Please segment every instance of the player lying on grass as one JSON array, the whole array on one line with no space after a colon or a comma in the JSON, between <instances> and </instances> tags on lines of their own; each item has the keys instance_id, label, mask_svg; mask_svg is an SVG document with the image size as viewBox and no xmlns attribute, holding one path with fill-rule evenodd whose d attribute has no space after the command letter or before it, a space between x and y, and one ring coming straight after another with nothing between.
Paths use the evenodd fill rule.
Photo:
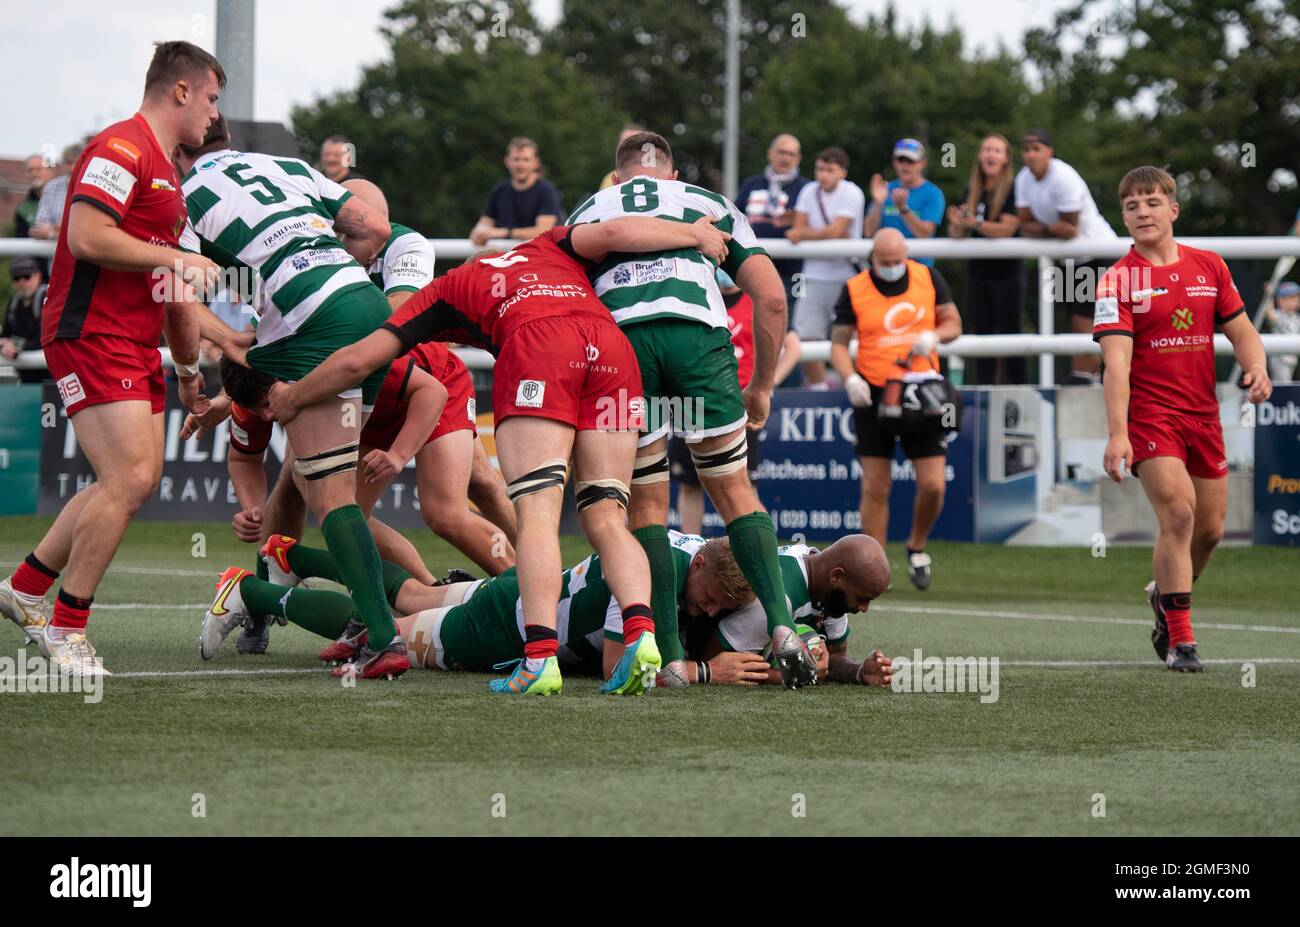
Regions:
<instances>
[{"instance_id":1,"label":"player lying on grass","mask_svg":"<svg viewBox=\"0 0 1300 927\"><path fill-rule=\"evenodd\" d=\"M523 614L517 575L513 569L488 580L429 588L395 565L384 563L384 585L404 637L408 640L411 667L485 672L524 658ZM277 535L263 548L275 582L262 582L245 570L233 567L222 574L212 608L205 617L200 637L201 653L207 658L214 655L223 638L240 623L258 617L267 620L286 619L327 638L339 637L345 624L355 620L355 607L346 594L297 586L305 577L317 577L338 581L339 573L329 553ZM616 670L624 652L623 612L608 586L599 556L594 554L562 574L556 634L568 644L594 637L602 641L599 672L608 681ZM682 578L677 604L688 614L711 617L752 602L753 596L725 541L678 535L675 548ZM334 662L350 654L332 645L321 651L321 659ZM719 681L729 681L727 667L739 661L730 660L719 671ZM624 690L628 695L644 692L644 684Z\"/></svg>"},{"instance_id":2,"label":"player lying on grass","mask_svg":"<svg viewBox=\"0 0 1300 927\"><path fill-rule=\"evenodd\" d=\"M1192 585L1205 569L1222 536L1228 503L1228 465L1216 389L1214 333L1219 328L1231 342L1252 404L1267 400L1272 392L1263 345L1221 256L1176 242L1172 227L1180 212L1175 178L1163 169L1144 165L1127 173L1119 185L1123 222L1135 241L1129 252L1107 271L1098 287L1093 331L1105 361L1104 396L1110 437L1104 455L1104 470L1116 481L1123 481L1125 466L1139 479L1160 524L1153 555L1153 580L1145 590L1156 621L1151 638L1158 656L1173 671L1202 672L1191 624Z\"/></svg>"},{"instance_id":3,"label":"player lying on grass","mask_svg":"<svg viewBox=\"0 0 1300 927\"><path fill-rule=\"evenodd\" d=\"M635 217L577 227L556 227L506 253L482 255L453 270L419 292L378 331L337 353L297 383L278 386L270 396L275 419L292 424L301 408L318 402L424 341L455 341L496 349L493 392L497 453L518 520L518 570L525 618L526 656L510 677L490 683L497 693L556 692L561 688L556 620L561 564L558 525L569 458L575 459L579 516L586 537L607 562L609 583L621 606L629 643L626 658L607 685L614 690L635 686L662 662L655 644L649 568L643 551L627 529L626 509L644 406L639 368L630 345L593 292L585 270L614 252L640 252L667 248L698 249L715 261L725 256L728 236L706 219L694 223Z\"/></svg>"}]
</instances>

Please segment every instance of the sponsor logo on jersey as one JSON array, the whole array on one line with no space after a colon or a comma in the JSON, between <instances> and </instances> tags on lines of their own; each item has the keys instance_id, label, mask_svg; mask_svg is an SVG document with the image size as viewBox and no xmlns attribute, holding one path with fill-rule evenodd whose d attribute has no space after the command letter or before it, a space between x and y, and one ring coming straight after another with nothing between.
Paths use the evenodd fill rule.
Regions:
<instances>
[{"instance_id":1,"label":"sponsor logo on jersey","mask_svg":"<svg viewBox=\"0 0 1300 927\"><path fill-rule=\"evenodd\" d=\"M199 166L198 170L208 170L214 168L217 164L216 160L211 160L204 163Z\"/></svg>"},{"instance_id":2,"label":"sponsor logo on jersey","mask_svg":"<svg viewBox=\"0 0 1300 927\"><path fill-rule=\"evenodd\" d=\"M1204 286L1188 286L1184 288L1186 295L1191 298L1205 297L1208 298L1217 298L1219 291L1217 287L1212 285Z\"/></svg>"},{"instance_id":3,"label":"sponsor logo on jersey","mask_svg":"<svg viewBox=\"0 0 1300 927\"><path fill-rule=\"evenodd\" d=\"M546 381L528 380L523 380L518 384L515 405L524 408L543 408Z\"/></svg>"},{"instance_id":4,"label":"sponsor logo on jersey","mask_svg":"<svg viewBox=\"0 0 1300 927\"><path fill-rule=\"evenodd\" d=\"M1119 320L1118 298L1111 296L1098 298L1095 304L1094 315L1094 325L1118 324Z\"/></svg>"},{"instance_id":5,"label":"sponsor logo on jersey","mask_svg":"<svg viewBox=\"0 0 1300 927\"><path fill-rule=\"evenodd\" d=\"M345 263L351 261L351 257L343 250L336 248L319 248L305 251L294 255L289 261L291 268L300 272L314 266Z\"/></svg>"},{"instance_id":6,"label":"sponsor logo on jersey","mask_svg":"<svg viewBox=\"0 0 1300 927\"><path fill-rule=\"evenodd\" d=\"M588 344L585 347L586 358L588 362L595 362L600 356L600 350L593 345Z\"/></svg>"},{"instance_id":7,"label":"sponsor logo on jersey","mask_svg":"<svg viewBox=\"0 0 1300 927\"><path fill-rule=\"evenodd\" d=\"M1176 331L1186 331L1190 329L1194 322L1194 316L1190 308L1184 307L1173 310L1170 321L1172 326Z\"/></svg>"},{"instance_id":8,"label":"sponsor logo on jersey","mask_svg":"<svg viewBox=\"0 0 1300 927\"><path fill-rule=\"evenodd\" d=\"M472 397L467 400L466 409L467 407L467 417L470 422L476 422L476 399Z\"/></svg>"},{"instance_id":9,"label":"sponsor logo on jersey","mask_svg":"<svg viewBox=\"0 0 1300 927\"><path fill-rule=\"evenodd\" d=\"M151 181L151 189L175 192L176 188L170 181L164 178L153 178Z\"/></svg>"},{"instance_id":10,"label":"sponsor logo on jersey","mask_svg":"<svg viewBox=\"0 0 1300 927\"><path fill-rule=\"evenodd\" d=\"M139 148L129 141L119 137L114 136L109 138L106 144L107 148L120 154L134 162L138 162L141 156Z\"/></svg>"},{"instance_id":11,"label":"sponsor logo on jersey","mask_svg":"<svg viewBox=\"0 0 1300 927\"><path fill-rule=\"evenodd\" d=\"M1152 288L1136 290L1132 292L1130 298L1132 302L1145 302L1154 296L1160 296L1169 294L1167 288L1161 287L1154 287Z\"/></svg>"},{"instance_id":12,"label":"sponsor logo on jersey","mask_svg":"<svg viewBox=\"0 0 1300 927\"><path fill-rule=\"evenodd\" d=\"M74 404L86 398L84 391L76 372L69 374L58 380L56 384L61 399L66 409Z\"/></svg>"},{"instance_id":13,"label":"sponsor logo on jersey","mask_svg":"<svg viewBox=\"0 0 1300 927\"><path fill-rule=\"evenodd\" d=\"M675 261L671 259L656 259L649 261L628 261L614 268L611 277L614 286L643 285L661 282L670 279L674 276Z\"/></svg>"},{"instance_id":14,"label":"sponsor logo on jersey","mask_svg":"<svg viewBox=\"0 0 1300 927\"><path fill-rule=\"evenodd\" d=\"M103 157L94 157L89 161L79 183L100 189L124 206L138 178L124 167Z\"/></svg>"}]
</instances>

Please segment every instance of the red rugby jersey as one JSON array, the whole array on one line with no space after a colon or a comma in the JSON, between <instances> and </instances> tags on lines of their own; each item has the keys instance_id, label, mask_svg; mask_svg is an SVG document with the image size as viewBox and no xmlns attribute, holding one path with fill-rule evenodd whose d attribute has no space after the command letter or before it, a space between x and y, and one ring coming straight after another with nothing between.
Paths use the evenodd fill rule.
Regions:
<instances>
[{"instance_id":1,"label":"red rugby jersey","mask_svg":"<svg viewBox=\"0 0 1300 927\"><path fill-rule=\"evenodd\" d=\"M753 303L748 295L741 292L724 297L724 302L728 302L727 313L730 336L737 361L739 384L743 390L748 385L752 377L755 364L754 350Z\"/></svg>"},{"instance_id":2,"label":"red rugby jersey","mask_svg":"<svg viewBox=\"0 0 1300 927\"><path fill-rule=\"evenodd\" d=\"M424 287L394 313L383 326L398 336L408 350L420 342L450 341L498 350L508 335L521 325L538 318L579 315L594 315L609 319L609 312L595 295L585 272L592 265L575 253L569 240L573 226L557 226L503 254L490 254L456 268Z\"/></svg>"},{"instance_id":3,"label":"red rugby jersey","mask_svg":"<svg viewBox=\"0 0 1300 927\"><path fill-rule=\"evenodd\" d=\"M140 240L176 248L187 216L179 178L169 155L165 153L140 112L129 119L110 126L91 140L73 168L55 252L47 298L42 313L42 346L58 339L75 339L87 335L116 335L154 348L160 343L165 305L154 293L159 280L153 271L117 271L74 258L67 245L68 217L73 203L88 202L112 216L123 231Z\"/></svg>"},{"instance_id":4,"label":"red rugby jersey","mask_svg":"<svg viewBox=\"0 0 1300 927\"><path fill-rule=\"evenodd\" d=\"M1132 337L1134 342L1130 376L1129 420L1143 420L1155 414L1178 414L1217 419L1220 411L1215 393L1216 377L1213 338L1216 327L1245 311L1241 297L1222 258L1215 253L1178 244L1179 261L1167 266L1152 265L1133 248L1106 272L1098 288L1094 321L1094 341L1109 335Z\"/></svg>"}]
</instances>

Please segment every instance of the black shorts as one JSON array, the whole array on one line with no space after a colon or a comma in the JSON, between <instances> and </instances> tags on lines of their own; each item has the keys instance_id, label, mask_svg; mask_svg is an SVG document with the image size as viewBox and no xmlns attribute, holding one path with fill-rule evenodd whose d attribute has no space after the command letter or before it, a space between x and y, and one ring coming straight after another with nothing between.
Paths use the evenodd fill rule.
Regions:
<instances>
[{"instance_id":1,"label":"black shorts","mask_svg":"<svg viewBox=\"0 0 1300 927\"><path fill-rule=\"evenodd\" d=\"M701 485L690 454L689 445L679 437L673 437L669 443L668 451L671 478L684 484L697 487ZM747 465L751 482L756 478L756 472L761 460L761 446L759 438L760 432L746 430L747 448Z\"/></svg>"},{"instance_id":2,"label":"black shorts","mask_svg":"<svg viewBox=\"0 0 1300 927\"><path fill-rule=\"evenodd\" d=\"M1096 259L1083 262L1075 260L1070 263L1058 262L1064 284L1064 290L1069 296L1064 305L1069 316L1079 316L1093 319L1095 315L1095 300L1077 300L1073 295L1079 287L1081 275L1086 274L1091 277L1090 291L1094 291L1102 276L1115 261L1106 259ZM1073 266L1073 275L1067 272Z\"/></svg>"},{"instance_id":3,"label":"black shorts","mask_svg":"<svg viewBox=\"0 0 1300 927\"><path fill-rule=\"evenodd\" d=\"M951 430L944 427L939 421L919 423L882 421L878 416L878 410L884 390L873 385L871 389L873 406L853 409L856 435L855 454L860 457L894 458L896 442L901 444L905 454L910 460L946 455L946 449Z\"/></svg>"}]
</instances>

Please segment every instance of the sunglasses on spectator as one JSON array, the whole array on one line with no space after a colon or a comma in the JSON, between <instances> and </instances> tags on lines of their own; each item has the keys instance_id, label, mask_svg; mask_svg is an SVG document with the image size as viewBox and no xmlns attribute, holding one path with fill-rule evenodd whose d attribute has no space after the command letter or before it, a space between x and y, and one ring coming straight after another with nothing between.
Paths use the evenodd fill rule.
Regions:
<instances>
[{"instance_id":1,"label":"sunglasses on spectator","mask_svg":"<svg viewBox=\"0 0 1300 927\"><path fill-rule=\"evenodd\" d=\"M25 274L11 274L11 280L16 282L28 279L37 275L34 273L27 273Z\"/></svg>"}]
</instances>

